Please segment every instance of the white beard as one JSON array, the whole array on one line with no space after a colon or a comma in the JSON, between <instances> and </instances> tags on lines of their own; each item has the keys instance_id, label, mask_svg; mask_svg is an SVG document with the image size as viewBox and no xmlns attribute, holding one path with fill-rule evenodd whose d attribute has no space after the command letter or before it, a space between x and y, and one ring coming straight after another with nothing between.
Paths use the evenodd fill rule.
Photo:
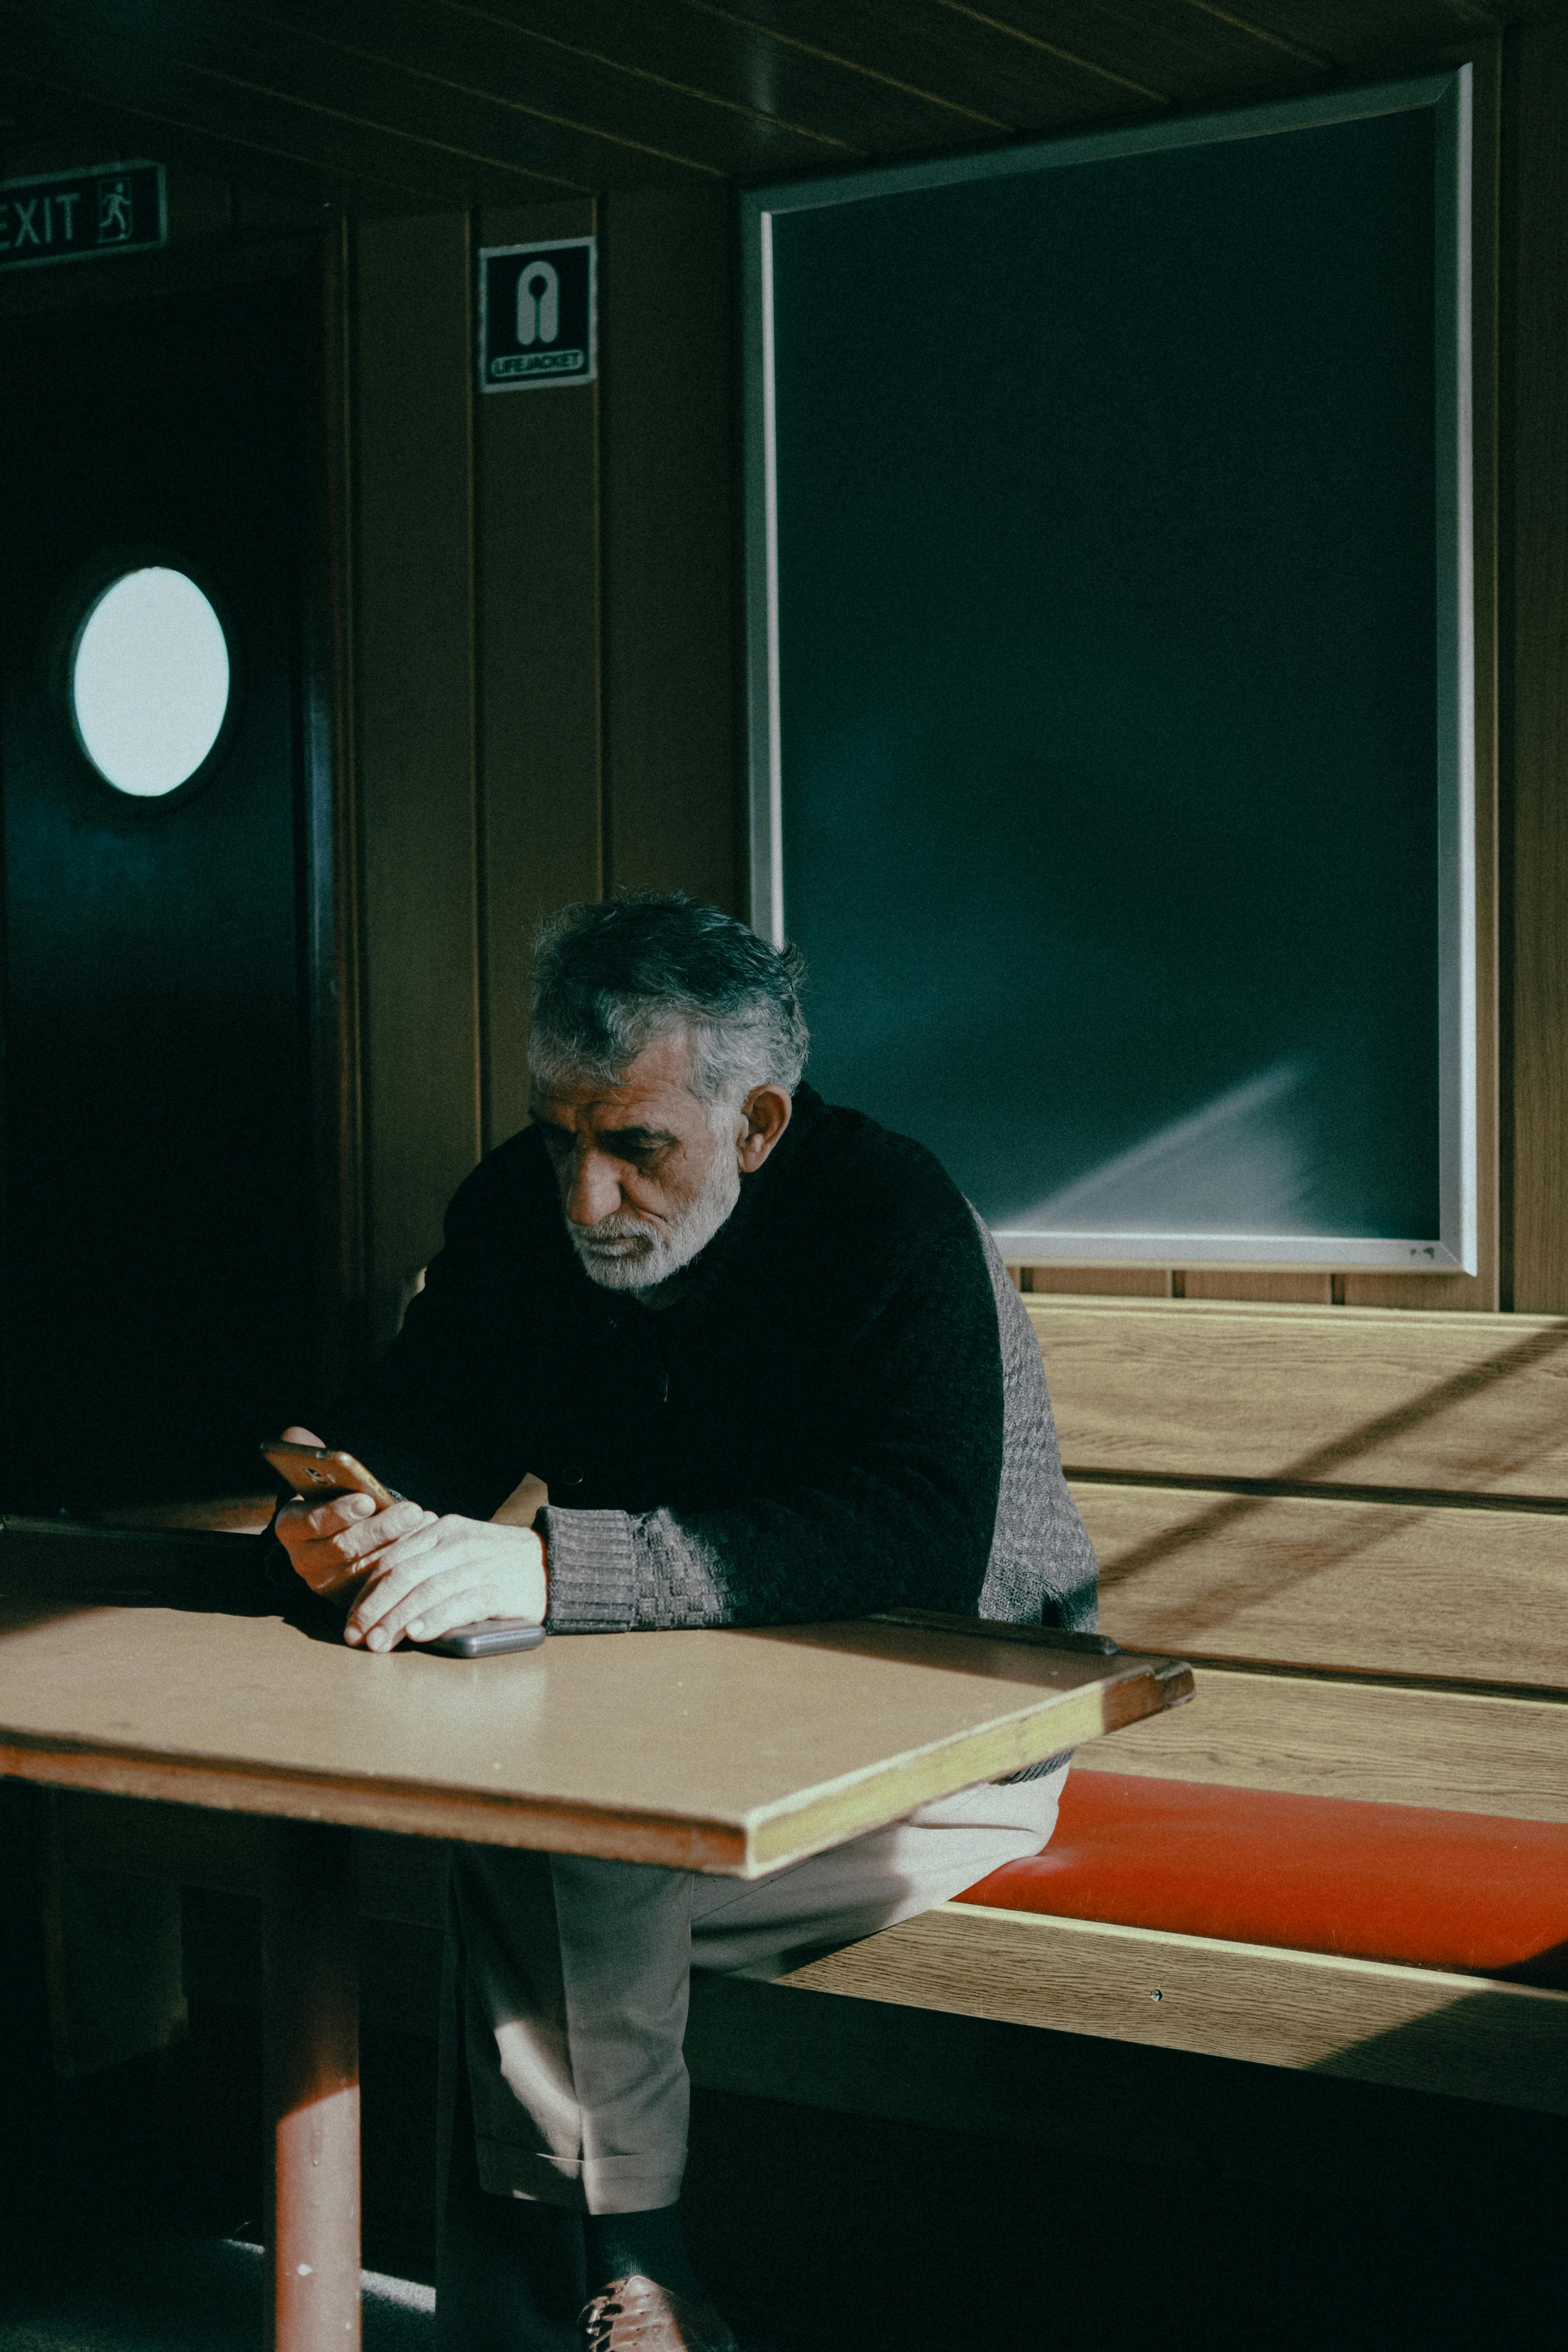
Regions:
<instances>
[{"instance_id":1,"label":"white beard","mask_svg":"<svg viewBox=\"0 0 1568 2352\"><path fill-rule=\"evenodd\" d=\"M612 1290L639 1292L656 1287L689 1264L705 1248L731 1213L740 1197L741 1178L733 1150L732 1115L721 1135L701 1192L676 1221L662 1223L623 1210L585 1229L568 1223L569 1237L585 1273L596 1285Z\"/></svg>"}]
</instances>

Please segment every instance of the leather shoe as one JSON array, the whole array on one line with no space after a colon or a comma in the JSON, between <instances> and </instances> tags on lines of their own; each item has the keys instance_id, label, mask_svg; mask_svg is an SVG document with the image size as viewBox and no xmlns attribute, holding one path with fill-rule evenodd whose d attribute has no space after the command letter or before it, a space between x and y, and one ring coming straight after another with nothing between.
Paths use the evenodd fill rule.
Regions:
<instances>
[{"instance_id":1,"label":"leather shoe","mask_svg":"<svg viewBox=\"0 0 1568 2352\"><path fill-rule=\"evenodd\" d=\"M712 2305L679 2296L643 2275L635 2273L614 2282L589 2301L578 2317L588 2352L739 2352L738 2341Z\"/></svg>"}]
</instances>

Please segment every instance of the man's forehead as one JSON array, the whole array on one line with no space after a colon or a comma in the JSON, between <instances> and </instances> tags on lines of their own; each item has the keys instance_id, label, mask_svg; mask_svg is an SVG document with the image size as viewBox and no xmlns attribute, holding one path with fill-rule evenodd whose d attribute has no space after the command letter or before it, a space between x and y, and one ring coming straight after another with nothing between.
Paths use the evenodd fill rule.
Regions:
<instances>
[{"instance_id":1,"label":"man's forehead","mask_svg":"<svg viewBox=\"0 0 1568 2352\"><path fill-rule=\"evenodd\" d=\"M577 1080L534 1081L531 1094L531 1115L537 1119L564 1127L588 1126L596 1129L669 1127L674 1121L687 1122L700 1107L689 1086L689 1057L682 1039L658 1039L645 1048L617 1082L586 1076Z\"/></svg>"}]
</instances>

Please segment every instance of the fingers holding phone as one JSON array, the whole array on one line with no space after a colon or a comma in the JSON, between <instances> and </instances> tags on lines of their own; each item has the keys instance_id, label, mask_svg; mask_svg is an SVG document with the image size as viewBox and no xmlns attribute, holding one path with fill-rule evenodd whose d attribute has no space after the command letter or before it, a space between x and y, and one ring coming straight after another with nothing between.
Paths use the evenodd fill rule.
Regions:
<instances>
[{"instance_id":1,"label":"fingers holding phone","mask_svg":"<svg viewBox=\"0 0 1568 2352\"><path fill-rule=\"evenodd\" d=\"M313 1591L350 1610L344 1640L374 1650L389 1649L404 1640L467 1656L535 1646L541 1640L548 1597L543 1547L531 1525L549 1496L543 1481L527 1475L489 1522L437 1515L396 1495L345 1450L329 1448L304 1428L292 1427L260 1450L296 1499L282 1506L273 1525L295 1570Z\"/></svg>"},{"instance_id":2,"label":"fingers holding phone","mask_svg":"<svg viewBox=\"0 0 1568 2352\"><path fill-rule=\"evenodd\" d=\"M400 1501L379 1507L369 1496L353 1492L316 1503L301 1500L285 1505L278 1515L274 1529L296 1572L319 1596L348 1601L390 1544L433 1523L434 1516L414 1502Z\"/></svg>"},{"instance_id":3,"label":"fingers holding phone","mask_svg":"<svg viewBox=\"0 0 1568 2352\"><path fill-rule=\"evenodd\" d=\"M431 1522L434 1515L394 1494L350 1454L327 1448L314 1433L293 1425L278 1440L262 1446L262 1453L283 1482L293 1486L300 1499L284 1505L276 1517L274 1531L297 1573L320 1596L347 1602L385 1546Z\"/></svg>"}]
</instances>

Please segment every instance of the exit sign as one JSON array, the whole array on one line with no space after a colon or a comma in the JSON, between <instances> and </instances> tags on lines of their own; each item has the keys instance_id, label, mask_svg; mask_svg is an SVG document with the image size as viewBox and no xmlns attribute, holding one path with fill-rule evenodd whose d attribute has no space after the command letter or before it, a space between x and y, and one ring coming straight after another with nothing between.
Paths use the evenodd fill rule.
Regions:
<instances>
[{"instance_id":1,"label":"exit sign","mask_svg":"<svg viewBox=\"0 0 1568 2352\"><path fill-rule=\"evenodd\" d=\"M137 160L75 171L0 182L0 269L11 269L161 247L167 241L163 167L158 163Z\"/></svg>"}]
</instances>

